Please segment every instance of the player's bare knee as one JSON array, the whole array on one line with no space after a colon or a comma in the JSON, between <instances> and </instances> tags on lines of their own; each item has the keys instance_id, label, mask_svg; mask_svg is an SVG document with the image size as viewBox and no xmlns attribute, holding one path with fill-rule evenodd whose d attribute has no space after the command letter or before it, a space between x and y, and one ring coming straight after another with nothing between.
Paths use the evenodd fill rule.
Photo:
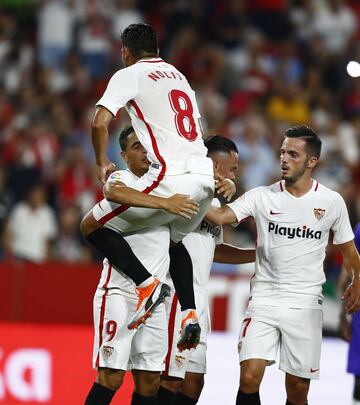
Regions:
<instances>
[{"instance_id":1,"label":"player's bare knee","mask_svg":"<svg viewBox=\"0 0 360 405\"><path fill-rule=\"evenodd\" d=\"M204 384L204 375L199 373L186 373L186 376L182 384L180 389L183 394L190 398L197 399L199 398L203 388Z\"/></svg>"},{"instance_id":2,"label":"player's bare knee","mask_svg":"<svg viewBox=\"0 0 360 405\"><path fill-rule=\"evenodd\" d=\"M181 385L183 380L179 378L167 376L161 376L160 381L160 385L170 391L174 393L177 393Z\"/></svg>"},{"instance_id":3,"label":"player's bare knee","mask_svg":"<svg viewBox=\"0 0 360 405\"><path fill-rule=\"evenodd\" d=\"M160 372L147 371L141 370L133 370L132 373L134 381L135 388L135 392L140 395L147 396L155 396L160 386Z\"/></svg>"},{"instance_id":4,"label":"player's bare knee","mask_svg":"<svg viewBox=\"0 0 360 405\"><path fill-rule=\"evenodd\" d=\"M295 405L305 405L307 401L307 397L309 389L310 380L304 378L293 376L287 375L286 381L286 385L287 397L290 402Z\"/></svg>"},{"instance_id":5,"label":"player's bare knee","mask_svg":"<svg viewBox=\"0 0 360 405\"><path fill-rule=\"evenodd\" d=\"M98 373L98 375L96 381L100 384L114 391L116 391L121 387L123 380L125 372L124 370L118 370L106 368L101 368Z\"/></svg>"},{"instance_id":6,"label":"player's bare knee","mask_svg":"<svg viewBox=\"0 0 360 405\"><path fill-rule=\"evenodd\" d=\"M240 387L243 393L251 393L258 392L259 390L260 385L261 381L261 375L260 375L256 372L252 370L246 369L248 370L241 371L240 382Z\"/></svg>"}]
</instances>

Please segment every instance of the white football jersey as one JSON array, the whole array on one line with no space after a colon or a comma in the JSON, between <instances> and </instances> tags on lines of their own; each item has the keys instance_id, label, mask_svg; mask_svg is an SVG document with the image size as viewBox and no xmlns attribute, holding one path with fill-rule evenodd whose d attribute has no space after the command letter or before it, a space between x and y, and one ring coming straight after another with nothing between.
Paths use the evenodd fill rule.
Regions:
<instances>
[{"instance_id":1,"label":"white football jersey","mask_svg":"<svg viewBox=\"0 0 360 405\"><path fill-rule=\"evenodd\" d=\"M193 278L195 284L205 288L207 287L214 256L216 245L223 243L223 236L222 227L209 224L204 218L197 228L183 239L183 243L188 251L191 257L193 265ZM214 198L211 205L214 207L220 207L220 203L218 199Z\"/></svg>"},{"instance_id":2,"label":"white football jersey","mask_svg":"<svg viewBox=\"0 0 360 405\"><path fill-rule=\"evenodd\" d=\"M148 158L157 168L161 167L162 175L180 174L190 171L195 161L206 157L207 151L203 143L199 120L200 116L194 92L191 88L186 78L173 66L158 58L142 59L133 65L117 71L111 78L101 99L97 102L97 106L102 106L106 108L115 116L120 108L125 107L130 116L134 128L139 140L148 153Z\"/></svg>"},{"instance_id":3,"label":"white football jersey","mask_svg":"<svg viewBox=\"0 0 360 405\"><path fill-rule=\"evenodd\" d=\"M125 239L129 244L134 253L148 271L152 274L157 276L161 281L165 281L169 266L169 259L168 248L163 248L169 246L170 236L170 232L168 226L159 226L154 228L148 229L131 234L124 235ZM135 284L128 276L113 269L105 257L101 278L99 283L99 287L104 287L110 290L110 295L112 289L121 290L121 293L126 296L133 296L135 292ZM112 173L108 178L107 182L120 181L129 186L139 178L129 170L119 170Z\"/></svg>"},{"instance_id":4,"label":"white football jersey","mask_svg":"<svg viewBox=\"0 0 360 405\"><path fill-rule=\"evenodd\" d=\"M301 197L295 197L286 190L283 180L269 186L252 189L228 205L234 212L239 223L249 217L253 217L257 226L257 239L255 272L251 285L251 299L253 303L269 305L290 305L298 307L318 307L322 297L322 286L325 281L323 266L325 255L325 250L332 232L334 244L341 244L352 240L354 236L351 227L345 202L339 194L313 180L312 189Z\"/></svg>"}]
</instances>

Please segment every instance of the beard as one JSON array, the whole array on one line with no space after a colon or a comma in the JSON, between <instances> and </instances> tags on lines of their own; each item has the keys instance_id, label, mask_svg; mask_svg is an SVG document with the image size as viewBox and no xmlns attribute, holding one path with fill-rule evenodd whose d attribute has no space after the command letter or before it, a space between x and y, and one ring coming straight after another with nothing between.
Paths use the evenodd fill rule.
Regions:
<instances>
[{"instance_id":1,"label":"beard","mask_svg":"<svg viewBox=\"0 0 360 405\"><path fill-rule=\"evenodd\" d=\"M302 167L295 172L291 174L287 175L284 174L280 177L287 182L287 183L292 184L296 183L304 174L306 170L307 166L307 163L305 163Z\"/></svg>"}]
</instances>

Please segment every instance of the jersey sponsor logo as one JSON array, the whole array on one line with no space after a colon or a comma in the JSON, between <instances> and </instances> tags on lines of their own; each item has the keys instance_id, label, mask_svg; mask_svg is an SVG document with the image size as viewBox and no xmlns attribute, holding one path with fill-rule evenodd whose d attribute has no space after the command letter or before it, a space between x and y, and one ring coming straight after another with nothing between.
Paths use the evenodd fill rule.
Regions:
<instances>
[{"instance_id":1,"label":"jersey sponsor logo","mask_svg":"<svg viewBox=\"0 0 360 405\"><path fill-rule=\"evenodd\" d=\"M180 355L175 355L175 363L176 367L180 369L181 368L183 367L184 363L184 362L186 358Z\"/></svg>"},{"instance_id":2,"label":"jersey sponsor logo","mask_svg":"<svg viewBox=\"0 0 360 405\"><path fill-rule=\"evenodd\" d=\"M295 227L297 228L282 226L269 222L268 232L287 237L289 239L294 239L295 237L305 239L321 239L322 231L316 231L310 228L305 225L302 227Z\"/></svg>"},{"instance_id":3,"label":"jersey sponsor logo","mask_svg":"<svg viewBox=\"0 0 360 405\"><path fill-rule=\"evenodd\" d=\"M325 209L318 208L314 208L314 214L317 220L319 220L319 221L324 217L325 213Z\"/></svg>"},{"instance_id":4,"label":"jersey sponsor logo","mask_svg":"<svg viewBox=\"0 0 360 405\"><path fill-rule=\"evenodd\" d=\"M273 210L271 210L270 213L270 215L279 215L284 213L281 212L277 212Z\"/></svg>"},{"instance_id":5,"label":"jersey sponsor logo","mask_svg":"<svg viewBox=\"0 0 360 405\"><path fill-rule=\"evenodd\" d=\"M319 368L312 368L311 367L310 372L313 373L319 370Z\"/></svg>"},{"instance_id":6,"label":"jersey sponsor logo","mask_svg":"<svg viewBox=\"0 0 360 405\"><path fill-rule=\"evenodd\" d=\"M220 236L221 230L221 226L217 226L209 224L207 221L203 220L200 226L200 231L206 230L205 231L206 233L210 233L211 234L213 238L218 237Z\"/></svg>"},{"instance_id":7,"label":"jersey sponsor logo","mask_svg":"<svg viewBox=\"0 0 360 405\"><path fill-rule=\"evenodd\" d=\"M103 349L103 354L106 359L109 359L113 353L114 352L114 348L110 346L104 346Z\"/></svg>"}]
</instances>

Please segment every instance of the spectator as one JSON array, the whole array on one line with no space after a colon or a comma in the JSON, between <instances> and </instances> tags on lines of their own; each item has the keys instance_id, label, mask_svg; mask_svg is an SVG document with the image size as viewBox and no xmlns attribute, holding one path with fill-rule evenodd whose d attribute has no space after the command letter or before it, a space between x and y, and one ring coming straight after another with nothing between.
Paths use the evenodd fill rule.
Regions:
<instances>
[{"instance_id":1,"label":"spectator","mask_svg":"<svg viewBox=\"0 0 360 405\"><path fill-rule=\"evenodd\" d=\"M46 203L46 193L45 188L39 184L33 186L29 191L27 199L15 205L10 215L6 233L6 245L9 256L21 260L25 260L37 263L41 263L52 258L52 245L54 240L57 235L57 227L54 210Z\"/></svg>"}]
</instances>

